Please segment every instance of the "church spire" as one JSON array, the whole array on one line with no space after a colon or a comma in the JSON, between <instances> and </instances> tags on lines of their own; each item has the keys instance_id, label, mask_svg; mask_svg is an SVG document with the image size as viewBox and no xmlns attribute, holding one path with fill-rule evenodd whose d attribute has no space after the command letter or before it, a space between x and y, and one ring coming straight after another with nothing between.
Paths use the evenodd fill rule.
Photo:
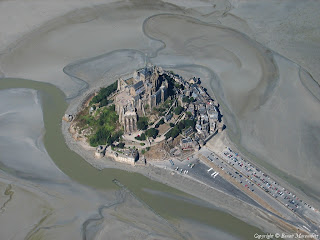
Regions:
<instances>
[{"instance_id":1,"label":"church spire","mask_svg":"<svg viewBox=\"0 0 320 240\"><path fill-rule=\"evenodd\" d=\"M147 70L147 53L144 53L144 64L145 74Z\"/></svg>"}]
</instances>

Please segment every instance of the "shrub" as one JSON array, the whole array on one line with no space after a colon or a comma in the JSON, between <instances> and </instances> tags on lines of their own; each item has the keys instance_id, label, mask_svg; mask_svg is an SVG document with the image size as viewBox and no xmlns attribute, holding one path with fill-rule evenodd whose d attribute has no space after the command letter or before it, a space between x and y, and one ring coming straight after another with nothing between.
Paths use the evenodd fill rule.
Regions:
<instances>
[{"instance_id":1,"label":"shrub","mask_svg":"<svg viewBox=\"0 0 320 240\"><path fill-rule=\"evenodd\" d=\"M186 96L185 95L182 99L183 102L185 102L189 103L190 101L190 99Z\"/></svg>"},{"instance_id":2,"label":"shrub","mask_svg":"<svg viewBox=\"0 0 320 240\"><path fill-rule=\"evenodd\" d=\"M182 110L183 112L183 107L179 106L175 108L174 113L177 115L181 114Z\"/></svg>"},{"instance_id":3,"label":"shrub","mask_svg":"<svg viewBox=\"0 0 320 240\"><path fill-rule=\"evenodd\" d=\"M184 125L185 127L183 128L189 128L191 126L193 129L195 126L196 121L195 120L191 120L190 119L181 121Z\"/></svg>"},{"instance_id":4,"label":"shrub","mask_svg":"<svg viewBox=\"0 0 320 240\"><path fill-rule=\"evenodd\" d=\"M161 120L157 123L160 125L164 124L164 119L162 117Z\"/></svg>"},{"instance_id":5,"label":"shrub","mask_svg":"<svg viewBox=\"0 0 320 240\"><path fill-rule=\"evenodd\" d=\"M145 133L143 133L139 136L135 137L135 139L142 141L146 140L146 136Z\"/></svg>"},{"instance_id":6,"label":"shrub","mask_svg":"<svg viewBox=\"0 0 320 240\"><path fill-rule=\"evenodd\" d=\"M138 129L142 130L146 130L148 126L148 118L146 117L140 117L137 122L137 125Z\"/></svg>"},{"instance_id":7,"label":"shrub","mask_svg":"<svg viewBox=\"0 0 320 240\"><path fill-rule=\"evenodd\" d=\"M180 131L178 127L176 126L170 131L171 133L171 137L173 138L177 137L180 133Z\"/></svg>"},{"instance_id":8,"label":"shrub","mask_svg":"<svg viewBox=\"0 0 320 240\"><path fill-rule=\"evenodd\" d=\"M152 128L150 129L149 129L145 132L146 136L151 137L153 137L155 139L157 136L159 132L157 129L153 128Z\"/></svg>"},{"instance_id":9,"label":"shrub","mask_svg":"<svg viewBox=\"0 0 320 240\"><path fill-rule=\"evenodd\" d=\"M104 101L103 104L107 105L107 97L113 93L113 92L117 90L117 81L105 88L101 88L98 94L91 100L90 105L96 103L100 103L100 107L101 105L101 101L105 100Z\"/></svg>"},{"instance_id":10,"label":"shrub","mask_svg":"<svg viewBox=\"0 0 320 240\"><path fill-rule=\"evenodd\" d=\"M185 127L185 125L183 121L181 121L178 123L178 127L180 131L184 129Z\"/></svg>"},{"instance_id":11,"label":"shrub","mask_svg":"<svg viewBox=\"0 0 320 240\"><path fill-rule=\"evenodd\" d=\"M126 144L122 142L118 144L117 147L123 149L125 145Z\"/></svg>"},{"instance_id":12,"label":"shrub","mask_svg":"<svg viewBox=\"0 0 320 240\"><path fill-rule=\"evenodd\" d=\"M105 98L103 99L102 100L99 104L99 107L102 107L108 105L109 101Z\"/></svg>"}]
</instances>

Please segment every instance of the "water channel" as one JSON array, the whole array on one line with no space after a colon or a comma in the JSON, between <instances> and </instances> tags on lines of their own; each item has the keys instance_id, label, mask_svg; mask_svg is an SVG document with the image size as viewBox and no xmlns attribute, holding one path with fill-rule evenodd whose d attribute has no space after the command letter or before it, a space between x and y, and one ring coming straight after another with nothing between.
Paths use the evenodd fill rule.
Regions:
<instances>
[{"instance_id":1,"label":"water channel","mask_svg":"<svg viewBox=\"0 0 320 240\"><path fill-rule=\"evenodd\" d=\"M256 232L261 233L261 230L246 223L236 218L229 214L219 210L189 203L181 200L172 199L162 196L156 196L146 192L142 189L147 188L183 196L189 198L195 198L178 190L150 179L140 174L114 169L105 169L101 171L94 168L78 155L67 147L61 129L61 119L68 105L65 99L64 93L56 87L50 84L21 79L0 79L0 89L17 88L25 88L34 89L40 92L44 117L45 130L44 141L45 146L48 153L56 165L68 176L79 183L93 188L110 190L119 188L111 181L116 178L138 197L152 208L163 217L169 220L180 219L189 219L194 220L221 230L242 239L250 239Z\"/></svg>"}]
</instances>

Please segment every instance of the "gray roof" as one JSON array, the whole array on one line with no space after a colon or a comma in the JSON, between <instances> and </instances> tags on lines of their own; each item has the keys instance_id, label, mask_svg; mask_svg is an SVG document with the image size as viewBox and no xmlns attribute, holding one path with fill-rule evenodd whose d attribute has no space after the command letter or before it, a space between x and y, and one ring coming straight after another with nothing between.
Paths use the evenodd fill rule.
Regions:
<instances>
[{"instance_id":1,"label":"gray roof","mask_svg":"<svg viewBox=\"0 0 320 240\"><path fill-rule=\"evenodd\" d=\"M200 110L199 108L199 113L202 115L206 115L206 109L205 108L201 108Z\"/></svg>"},{"instance_id":2,"label":"gray roof","mask_svg":"<svg viewBox=\"0 0 320 240\"><path fill-rule=\"evenodd\" d=\"M192 142L192 139L188 137L188 138L183 139L181 140L183 144L184 143L188 143Z\"/></svg>"},{"instance_id":3,"label":"gray roof","mask_svg":"<svg viewBox=\"0 0 320 240\"><path fill-rule=\"evenodd\" d=\"M140 96L138 95L136 95L133 97L135 101L138 101L140 98Z\"/></svg>"},{"instance_id":4,"label":"gray roof","mask_svg":"<svg viewBox=\"0 0 320 240\"><path fill-rule=\"evenodd\" d=\"M137 82L137 83L133 85L133 88L136 90L144 86L143 81L141 81Z\"/></svg>"},{"instance_id":5,"label":"gray roof","mask_svg":"<svg viewBox=\"0 0 320 240\"><path fill-rule=\"evenodd\" d=\"M193 128L190 126L189 128L183 131L183 134L187 136L188 136L193 133Z\"/></svg>"},{"instance_id":6,"label":"gray roof","mask_svg":"<svg viewBox=\"0 0 320 240\"><path fill-rule=\"evenodd\" d=\"M153 96L159 96L161 93L160 88L157 92L152 95Z\"/></svg>"},{"instance_id":7,"label":"gray roof","mask_svg":"<svg viewBox=\"0 0 320 240\"><path fill-rule=\"evenodd\" d=\"M170 120L172 118L172 114L171 113L166 115L165 114L165 119L168 120Z\"/></svg>"}]
</instances>

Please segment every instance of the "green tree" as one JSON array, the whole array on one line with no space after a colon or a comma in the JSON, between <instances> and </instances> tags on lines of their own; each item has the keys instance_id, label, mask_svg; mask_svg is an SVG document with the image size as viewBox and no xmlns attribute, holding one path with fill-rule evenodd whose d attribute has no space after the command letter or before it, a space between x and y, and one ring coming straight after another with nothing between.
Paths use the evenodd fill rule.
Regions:
<instances>
[{"instance_id":1,"label":"green tree","mask_svg":"<svg viewBox=\"0 0 320 240\"><path fill-rule=\"evenodd\" d=\"M106 101L108 96L112 94L113 92L117 90L117 81L105 88L101 88L97 95L91 100L90 105L94 104L95 103L100 103L100 107L101 105L101 103L100 102L105 99L106 100L102 103L105 104L103 106L107 105L107 101Z\"/></svg>"},{"instance_id":2,"label":"green tree","mask_svg":"<svg viewBox=\"0 0 320 240\"><path fill-rule=\"evenodd\" d=\"M137 125L138 129L142 130L146 130L148 126L148 118L146 117L140 117L137 122Z\"/></svg>"},{"instance_id":3,"label":"green tree","mask_svg":"<svg viewBox=\"0 0 320 240\"><path fill-rule=\"evenodd\" d=\"M164 119L162 117L161 120L157 123L160 125L164 124Z\"/></svg>"},{"instance_id":4,"label":"green tree","mask_svg":"<svg viewBox=\"0 0 320 240\"><path fill-rule=\"evenodd\" d=\"M118 144L117 147L121 148L122 149L123 149L125 145L126 144L122 142Z\"/></svg>"},{"instance_id":5,"label":"green tree","mask_svg":"<svg viewBox=\"0 0 320 240\"><path fill-rule=\"evenodd\" d=\"M139 136L135 137L135 139L142 141L146 140L146 136L145 133L143 133Z\"/></svg>"},{"instance_id":6,"label":"green tree","mask_svg":"<svg viewBox=\"0 0 320 240\"><path fill-rule=\"evenodd\" d=\"M185 128L189 128L191 126L193 129L195 126L195 122L196 124L195 120L187 119L189 120L183 120L183 122L185 126Z\"/></svg>"},{"instance_id":7,"label":"green tree","mask_svg":"<svg viewBox=\"0 0 320 240\"><path fill-rule=\"evenodd\" d=\"M175 108L174 113L177 115L181 114L182 110L183 112L183 107L179 106Z\"/></svg>"},{"instance_id":8,"label":"green tree","mask_svg":"<svg viewBox=\"0 0 320 240\"><path fill-rule=\"evenodd\" d=\"M90 144L90 145L95 147L99 145L102 145L106 144L111 137L111 133L107 131L107 130L103 128L99 128L96 133L92 136L91 136L89 140Z\"/></svg>"},{"instance_id":9,"label":"green tree","mask_svg":"<svg viewBox=\"0 0 320 240\"><path fill-rule=\"evenodd\" d=\"M159 132L158 130L154 128L151 128L149 129L145 132L146 136L151 137L153 137L155 139L157 136Z\"/></svg>"},{"instance_id":10,"label":"green tree","mask_svg":"<svg viewBox=\"0 0 320 240\"><path fill-rule=\"evenodd\" d=\"M165 134L166 139L169 139L171 136L172 129Z\"/></svg>"},{"instance_id":11,"label":"green tree","mask_svg":"<svg viewBox=\"0 0 320 240\"><path fill-rule=\"evenodd\" d=\"M183 121L181 121L178 123L178 127L181 132L185 127L185 125Z\"/></svg>"},{"instance_id":12,"label":"green tree","mask_svg":"<svg viewBox=\"0 0 320 240\"><path fill-rule=\"evenodd\" d=\"M181 89L184 90L184 88L183 84L175 83L174 85L177 89Z\"/></svg>"},{"instance_id":13,"label":"green tree","mask_svg":"<svg viewBox=\"0 0 320 240\"><path fill-rule=\"evenodd\" d=\"M190 103L190 99L186 96L185 95L182 99L183 103L184 102Z\"/></svg>"},{"instance_id":14,"label":"green tree","mask_svg":"<svg viewBox=\"0 0 320 240\"><path fill-rule=\"evenodd\" d=\"M180 131L178 127L176 125L171 131L171 137L173 138L177 137L180 133Z\"/></svg>"},{"instance_id":15,"label":"green tree","mask_svg":"<svg viewBox=\"0 0 320 240\"><path fill-rule=\"evenodd\" d=\"M104 100L103 98L99 104L99 107L102 107L108 105L109 101L108 102L107 98L104 98Z\"/></svg>"}]
</instances>

